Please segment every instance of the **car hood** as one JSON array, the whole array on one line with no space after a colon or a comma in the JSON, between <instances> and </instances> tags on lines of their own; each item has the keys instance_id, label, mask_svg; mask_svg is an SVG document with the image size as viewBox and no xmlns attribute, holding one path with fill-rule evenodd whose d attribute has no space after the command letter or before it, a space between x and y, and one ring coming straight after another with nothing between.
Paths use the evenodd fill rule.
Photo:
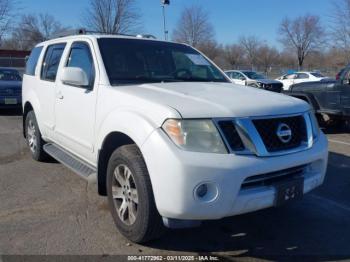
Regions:
<instances>
[{"instance_id":1,"label":"car hood","mask_svg":"<svg viewBox=\"0 0 350 262\"><path fill-rule=\"evenodd\" d=\"M254 81L259 82L265 84L280 84L281 82L277 80L269 79L258 79Z\"/></svg>"},{"instance_id":2,"label":"car hood","mask_svg":"<svg viewBox=\"0 0 350 262\"><path fill-rule=\"evenodd\" d=\"M241 117L290 114L308 111L310 106L304 101L288 96L245 86L234 85L230 83L214 83L182 82L180 83L167 83L145 84L134 86L120 86L116 87L119 91L126 92L131 95L170 107L177 110L183 118Z\"/></svg>"}]
</instances>

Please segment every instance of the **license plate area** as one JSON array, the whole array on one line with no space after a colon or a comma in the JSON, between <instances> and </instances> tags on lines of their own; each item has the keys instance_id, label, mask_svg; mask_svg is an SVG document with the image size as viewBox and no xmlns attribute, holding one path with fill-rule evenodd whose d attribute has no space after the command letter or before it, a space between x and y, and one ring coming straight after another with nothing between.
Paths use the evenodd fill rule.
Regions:
<instances>
[{"instance_id":1,"label":"license plate area","mask_svg":"<svg viewBox=\"0 0 350 262\"><path fill-rule=\"evenodd\" d=\"M5 98L4 101L5 104L8 105L16 105L18 103L16 98Z\"/></svg>"},{"instance_id":2,"label":"license plate area","mask_svg":"<svg viewBox=\"0 0 350 262\"><path fill-rule=\"evenodd\" d=\"M303 194L304 183L304 179L305 178L301 177L300 178L296 178L288 181L283 181L285 182L275 185L277 193L275 203L276 201L276 206L280 206L290 201L302 198Z\"/></svg>"}]
</instances>

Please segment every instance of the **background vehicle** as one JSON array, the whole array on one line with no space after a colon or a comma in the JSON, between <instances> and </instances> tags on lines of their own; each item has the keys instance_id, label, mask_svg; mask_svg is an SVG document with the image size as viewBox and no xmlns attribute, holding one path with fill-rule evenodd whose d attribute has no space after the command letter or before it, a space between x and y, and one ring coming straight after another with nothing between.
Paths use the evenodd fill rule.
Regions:
<instances>
[{"instance_id":1,"label":"background vehicle","mask_svg":"<svg viewBox=\"0 0 350 262\"><path fill-rule=\"evenodd\" d=\"M306 82L320 81L328 79L328 77L326 77L320 73L316 72L294 72L296 73L287 74L275 79L283 83L283 90L289 90L290 85Z\"/></svg>"},{"instance_id":2,"label":"background vehicle","mask_svg":"<svg viewBox=\"0 0 350 262\"><path fill-rule=\"evenodd\" d=\"M22 79L18 71L14 69L8 68L0 68L0 107L20 107L22 103Z\"/></svg>"},{"instance_id":3,"label":"background vehicle","mask_svg":"<svg viewBox=\"0 0 350 262\"><path fill-rule=\"evenodd\" d=\"M346 68L342 68L336 75L335 80L339 80L345 69Z\"/></svg>"},{"instance_id":4,"label":"background vehicle","mask_svg":"<svg viewBox=\"0 0 350 262\"><path fill-rule=\"evenodd\" d=\"M245 85L263 89L265 90L277 92L281 92L282 88L282 86L281 82L275 80L269 79L268 79L264 76L253 71L245 70L230 70L225 72L230 78L232 83L241 85Z\"/></svg>"},{"instance_id":5,"label":"background vehicle","mask_svg":"<svg viewBox=\"0 0 350 262\"><path fill-rule=\"evenodd\" d=\"M23 119L24 133L33 159L42 161L50 155L90 182L96 180L98 193L107 197L114 222L121 233L133 242L145 242L160 236L164 227L175 228L198 226L202 220L218 219L283 204L310 191L323 183L327 165L327 140L319 129L313 113L307 103L298 99L249 87L239 86L232 88L232 84L224 73L210 61L188 45L126 36L96 35L76 35L48 41L37 45L33 50L28 61L23 83Z\"/></svg>"},{"instance_id":6,"label":"background vehicle","mask_svg":"<svg viewBox=\"0 0 350 262\"><path fill-rule=\"evenodd\" d=\"M309 82L292 85L289 92L285 92L285 93L295 97L300 98L306 101L313 106L316 113L320 115L323 114L327 115L331 120L344 122L350 120L350 66L348 66L342 70L342 72L337 80L333 80L329 79L327 80L315 82ZM321 120L324 118L320 118Z\"/></svg>"}]
</instances>

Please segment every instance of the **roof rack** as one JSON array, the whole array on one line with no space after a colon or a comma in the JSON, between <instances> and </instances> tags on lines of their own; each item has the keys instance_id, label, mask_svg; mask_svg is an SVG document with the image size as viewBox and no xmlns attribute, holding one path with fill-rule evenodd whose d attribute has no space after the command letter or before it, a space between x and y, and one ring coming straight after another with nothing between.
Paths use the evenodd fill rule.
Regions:
<instances>
[{"instance_id":1,"label":"roof rack","mask_svg":"<svg viewBox=\"0 0 350 262\"><path fill-rule=\"evenodd\" d=\"M91 34L110 35L115 35L124 36L142 38L155 39L157 38L153 35L149 34L137 34L137 35L118 33L106 33L97 31L87 30L84 28L80 28L78 29L68 30L60 33L52 37L53 38L58 38L76 35L86 35Z\"/></svg>"}]
</instances>

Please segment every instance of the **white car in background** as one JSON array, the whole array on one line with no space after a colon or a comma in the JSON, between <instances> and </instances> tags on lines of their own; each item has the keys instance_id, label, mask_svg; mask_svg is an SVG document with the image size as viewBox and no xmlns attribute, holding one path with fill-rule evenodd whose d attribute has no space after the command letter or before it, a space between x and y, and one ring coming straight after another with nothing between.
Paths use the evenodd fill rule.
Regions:
<instances>
[{"instance_id":1,"label":"white car in background","mask_svg":"<svg viewBox=\"0 0 350 262\"><path fill-rule=\"evenodd\" d=\"M253 71L249 70L229 70L224 72L226 73L226 74L230 79L232 83L240 85L244 85L258 88L270 91L272 91L280 93L282 90L282 82L271 79L268 79L263 75Z\"/></svg>"},{"instance_id":2,"label":"white car in background","mask_svg":"<svg viewBox=\"0 0 350 262\"><path fill-rule=\"evenodd\" d=\"M295 73L285 74L275 80L277 80L283 83L283 90L289 90L290 86L296 84L305 82L309 82L320 81L324 79L325 79L329 78L325 76L318 72L293 72Z\"/></svg>"}]
</instances>

